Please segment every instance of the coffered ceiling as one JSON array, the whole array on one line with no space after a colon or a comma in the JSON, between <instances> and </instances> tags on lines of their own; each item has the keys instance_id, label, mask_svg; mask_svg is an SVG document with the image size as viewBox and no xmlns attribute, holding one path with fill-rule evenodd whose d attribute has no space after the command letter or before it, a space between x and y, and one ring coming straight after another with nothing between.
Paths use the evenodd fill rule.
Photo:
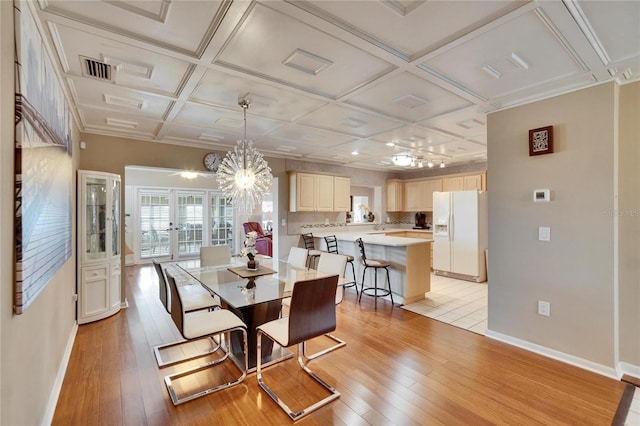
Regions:
<instances>
[{"instance_id":1,"label":"coffered ceiling","mask_svg":"<svg viewBox=\"0 0 640 426\"><path fill-rule=\"evenodd\" d=\"M341 164L370 169L394 171L405 170L390 163L392 154L405 152L440 163L455 164L486 160L486 113L614 79L622 84L640 77L640 1L429 1L404 0L316 1L74 1L40 0L35 8L66 85L81 131L85 132L227 151L243 135L243 121L238 99L246 96L253 100L247 119L247 135L264 155ZM107 78L91 75L91 65Z\"/></svg>"}]
</instances>

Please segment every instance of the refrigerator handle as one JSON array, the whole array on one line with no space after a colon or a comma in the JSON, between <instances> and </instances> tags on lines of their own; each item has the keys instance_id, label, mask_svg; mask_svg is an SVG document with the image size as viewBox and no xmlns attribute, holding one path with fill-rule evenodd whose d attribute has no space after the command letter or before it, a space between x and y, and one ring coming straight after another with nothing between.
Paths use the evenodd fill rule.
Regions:
<instances>
[{"instance_id":1,"label":"refrigerator handle","mask_svg":"<svg viewBox=\"0 0 640 426\"><path fill-rule=\"evenodd\" d=\"M453 214L450 213L449 222L449 241L453 241L454 239L455 225L454 221L455 219L453 215Z\"/></svg>"}]
</instances>

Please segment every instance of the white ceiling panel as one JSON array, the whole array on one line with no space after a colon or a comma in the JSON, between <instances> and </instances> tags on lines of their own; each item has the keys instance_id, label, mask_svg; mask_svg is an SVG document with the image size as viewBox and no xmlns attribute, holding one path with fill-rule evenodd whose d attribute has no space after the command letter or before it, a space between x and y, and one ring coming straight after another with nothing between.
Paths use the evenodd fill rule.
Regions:
<instances>
[{"instance_id":1,"label":"white ceiling panel","mask_svg":"<svg viewBox=\"0 0 640 426\"><path fill-rule=\"evenodd\" d=\"M559 80L572 75L578 76L585 70L572 55L557 33L551 31L538 13L535 8L488 31L476 33L463 43L449 49L444 49L438 54L423 62L423 66L444 75L485 98L490 99L518 92L524 88L531 88L555 80ZM463 62L467 66L458 66Z\"/></svg>"},{"instance_id":2,"label":"white ceiling panel","mask_svg":"<svg viewBox=\"0 0 640 426\"><path fill-rule=\"evenodd\" d=\"M136 116L116 111L106 111L102 109L97 109L86 107L82 107L79 111L84 126L89 129L98 133L111 132L116 135L121 136L131 137L154 138L158 130L161 125L160 121L148 119L140 116Z\"/></svg>"},{"instance_id":3,"label":"white ceiling panel","mask_svg":"<svg viewBox=\"0 0 640 426\"><path fill-rule=\"evenodd\" d=\"M175 1L157 0L135 1L71 1L47 0L39 2L44 11L67 17L111 32L154 44L167 47L193 55L198 55L211 37L225 9L223 1Z\"/></svg>"},{"instance_id":4,"label":"white ceiling panel","mask_svg":"<svg viewBox=\"0 0 640 426\"><path fill-rule=\"evenodd\" d=\"M287 90L283 88L254 81L215 70L209 70L191 96L191 100L238 109L238 97L252 99L250 110L254 113L282 120L291 120L317 109L327 103Z\"/></svg>"},{"instance_id":5,"label":"white ceiling panel","mask_svg":"<svg viewBox=\"0 0 640 426\"><path fill-rule=\"evenodd\" d=\"M136 115L141 115L158 120L162 120L173 102L170 98L149 94L151 93L140 91L135 91L109 83L97 82L81 77L72 77L68 79L69 86L79 106L97 109L115 110L124 113Z\"/></svg>"},{"instance_id":6,"label":"white ceiling panel","mask_svg":"<svg viewBox=\"0 0 640 426\"><path fill-rule=\"evenodd\" d=\"M401 123L375 115L370 114L336 105L329 105L299 120L301 124L328 130L339 132L358 137L368 137L400 126Z\"/></svg>"},{"instance_id":7,"label":"white ceiling panel","mask_svg":"<svg viewBox=\"0 0 640 426\"><path fill-rule=\"evenodd\" d=\"M580 1L574 6L582 13L585 20L584 27L593 38L593 42L602 46L604 52L612 63L638 57L640 53L640 1Z\"/></svg>"},{"instance_id":8,"label":"white ceiling panel","mask_svg":"<svg viewBox=\"0 0 640 426\"><path fill-rule=\"evenodd\" d=\"M434 1L412 0L295 0L178 1L174 0L77 1L41 0L23 3L39 17L44 40L54 54L81 131L189 146L198 146L227 151L243 136L244 122L238 99L248 97L253 101L247 113L247 136L264 155L340 164L374 170L393 171L409 170L389 164L392 154L402 151L454 165L482 161L486 156L486 113L535 101L607 81L622 83L640 80L640 2L611 0L531 1L489 0ZM107 74L108 80L98 79L87 71Z\"/></svg>"},{"instance_id":9,"label":"white ceiling panel","mask_svg":"<svg viewBox=\"0 0 640 426\"><path fill-rule=\"evenodd\" d=\"M468 106L470 102L430 82L408 72L404 72L370 86L345 100L346 103L358 106L398 118L405 121L416 122L440 114Z\"/></svg>"},{"instance_id":10,"label":"white ceiling panel","mask_svg":"<svg viewBox=\"0 0 640 426\"><path fill-rule=\"evenodd\" d=\"M290 145L314 146L318 149L322 149L336 145L341 144L353 139L353 137L340 133L330 132L299 125L284 125L279 127L269 134L269 138L273 138L278 140L285 141Z\"/></svg>"},{"instance_id":11,"label":"white ceiling panel","mask_svg":"<svg viewBox=\"0 0 640 426\"><path fill-rule=\"evenodd\" d=\"M473 138L482 135L486 135L486 115L480 107L474 105L463 109L429 119L419 123L421 126L425 126L455 135L461 138Z\"/></svg>"},{"instance_id":12,"label":"white ceiling panel","mask_svg":"<svg viewBox=\"0 0 640 426\"><path fill-rule=\"evenodd\" d=\"M82 57L88 58L107 63L113 67L113 80L116 84L136 89L145 90L161 94L176 95L190 68L190 63L167 56L88 33L71 27L51 23L49 27L55 40L59 41L56 47L64 72L77 76L83 76Z\"/></svg>"},{"instance_id":13,"label":"white ceiling panel","mask_svg":"<svg viewBox=\"0 0 640 426\"><path fill-rule=\"evenodd\" d=\"M230 133L235 133L237 139L242 139L244 132L244 124L243 113L239 106L237 110L224 109L190 102L186 102L175 117L175 122L179 124L201 126L215 130ZM254 116L249 113L247 115L247 139L254 139L277 128L281 123L270 119Z\"/></svg>"},{"instance_id":14,"label":"white ceiling panel","mask_svg":"<svg viewBox=\"0 0 640 426\"><path fill-rule=\"evenodd\" d=\"M259 3L254 7L248 17L231 39L219 57L218 61L234 68L313 93L335 98L369 81L378 75L393 69L390 64L368 53L325 33L269 8L267 1L264 5Z\"/></svg>"},{"instance_id":15,"label":"white ceiling panel","mask_svg":"<svg viewBox=\"0 0 640 426\"><path fill-rule=\"evenodd\" d=\"M362 1L316 1L308 2L316 8L328 14L327 19L331 19L357 30L359 34L370 37L410 59L419 54L426 53L452 40L452 35L463 35L501 15L526 2L518 1L370 1L364 14Z\"/></svg>"},{"instance_id":16,"label":"white ceiling panel","mask_svg":"<svg viewBox=\"0 0 640 426\"><path fill-rule=\"evenodd\" d=\"M449 142L454 138L452 136L428 129L412 126L404 126L372 137L374 140L385 143L393 143L399 147L417 149Z\"/></svg>"}]
</instances>

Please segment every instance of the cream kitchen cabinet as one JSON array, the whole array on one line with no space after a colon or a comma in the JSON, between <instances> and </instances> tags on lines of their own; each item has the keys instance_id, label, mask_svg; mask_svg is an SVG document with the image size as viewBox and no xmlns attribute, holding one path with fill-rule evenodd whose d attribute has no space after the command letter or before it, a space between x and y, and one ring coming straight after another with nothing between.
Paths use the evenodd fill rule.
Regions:
<instances>
[{"instance_id":1,"label":"cream kitchen cabinet","mask_svg":"<svg viewBox=\"0 0 640 426\"><path fill-rule=\"evenodd\" d=\"M404 211L403 197L404 193L404 183L401 181L395 180L391 180L386 182L386 210L389 212L395 212Z\"/></svg>"},{"instance_id":2,"label":"cream kitchen cabinet","mask_svg":"<svg viewBox=\"0 0 640 426\"><path fill-rule=\"evenodd\" d=\"M121 287L121 237L120 214L121 183L119 175L107 173L80 170L78 174L78 270L77 274L78 290L78 323L82 324L102 319L114 314L120 310L122 304Z\"/></svg>"},{"instance_id":3,"label":"cream kitchen cabinet","mask_svg":"<svg viewBox=\"0 0 640 426\"><path fill-rule=\"evenodd\" d=\"M334 176L299 172L294 172L289 174L289 210L292 212L327 212L336 211L334 207ZM348 211L349 207L349 203L344 201L345 181L341 181L339 184L340 197L340 211Z\"/></svg>"},{"instance_id":4,"label":"cream kitchen cabinet","mask_svg":"<svg viewBox=\"0 0 640 426\"><path fill-rule=\"evenodd\" d=\"M351 210L350 199L350 192L351 194L350 184L351 180L347 177L335 176L333 178L333 193L334 197L333 208L334 211L343 212L347 212Z\"/></svg>"},{"instance_id":5,"label":"cream kitchen cabinet","mask_svg":"<svg viewBox=\"0 0 640 426\"><path fill-rule=\"evenodd\" d=\"M442 192L442 179L432 179L430 180L424 181L424 192L423 209L421 210L428 211L433 211L433 192Z\"/></svg>"},{"instance_id":6,"label":"cream kitchen cabinet","mask_svg":"<svg viewBox=\"0 0 640 426\"><path fill-rule=\"evenodd\" d=\"M463 191L464 189L464 176L455 176L453 177L444 177L442 180L442 192Z\"/></svg>"},{"instance_id":7,"label":"cream kitchen cabinet","mask_svg":"<svg viewBox=\"0 0 640 426\"><path fill-rule=\"evenodd\" d=\"M407 181L404 185L405 189L404 208L403 210L411 212L424 210L425 200L425 188L424 181Z\"/></svg>"}]
</instances>

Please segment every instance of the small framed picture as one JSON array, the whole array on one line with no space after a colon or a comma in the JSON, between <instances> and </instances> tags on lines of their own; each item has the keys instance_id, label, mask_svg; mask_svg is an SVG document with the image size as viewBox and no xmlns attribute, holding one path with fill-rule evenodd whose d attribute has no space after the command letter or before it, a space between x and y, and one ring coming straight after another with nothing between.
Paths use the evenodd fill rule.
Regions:
<instances>
[{"instance_id":1,"label":"small framed picture","mask_svg":"<svg viewBox=\"0 0 640 426\"><path fill-rule=\"evenodd\" d=\"M545 127L529 130L529 154L530 156L546 154L553 153L553 125Z\"/></svg>"}]
</instances>

